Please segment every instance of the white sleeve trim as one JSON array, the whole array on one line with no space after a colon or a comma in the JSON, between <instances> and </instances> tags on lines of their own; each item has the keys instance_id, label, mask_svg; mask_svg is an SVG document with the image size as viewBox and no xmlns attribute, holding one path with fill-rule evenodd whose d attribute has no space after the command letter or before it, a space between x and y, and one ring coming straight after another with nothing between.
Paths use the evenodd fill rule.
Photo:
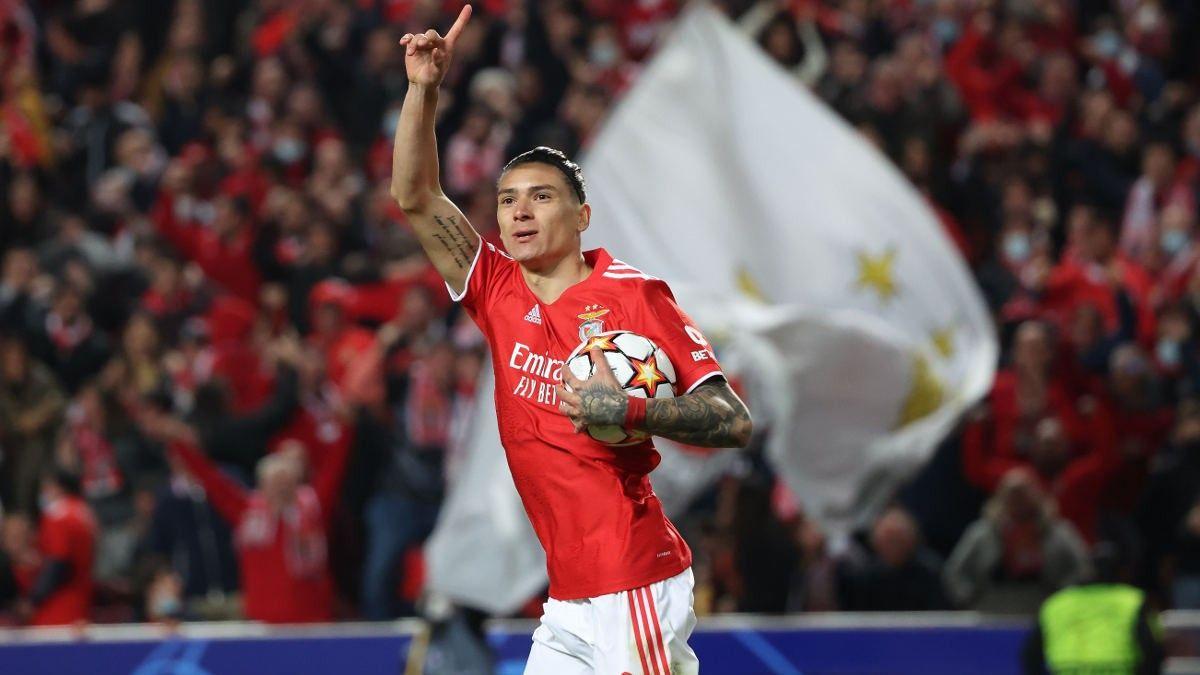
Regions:
<instances>
[{"instance_id":1,"label":"white sleeve trim","mask_svg":"<svg viewBox=\"0 0 1200 675\"><path fill-rule=\"evenodd\" d=\"M700 378L689 387L685 393L685 395L691 393L700 385L708 380L718 376L724 377L723 371L719 370L719 369L706 374Z\"/></svg>"},{"instance_id":2,"label":"white sleeve trim","mask_svg":"<svg viewBox=\"0 0 1200 675\"><path fill-rule=\"evenodd\" d=\"M489 246L491 245L480 237L479 242L479 246L466 275L463 290L457 294L447 281L446 286L452 301L459 302L466 296L470 286L470 282L476 268L484 246Z\"/></svg>"}]
</instances>

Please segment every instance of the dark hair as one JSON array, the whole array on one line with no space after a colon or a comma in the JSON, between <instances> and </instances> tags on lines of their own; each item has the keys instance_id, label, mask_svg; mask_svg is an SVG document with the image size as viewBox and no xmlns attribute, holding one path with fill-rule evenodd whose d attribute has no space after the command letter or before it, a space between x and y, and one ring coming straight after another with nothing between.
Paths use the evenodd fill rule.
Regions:
<instances>
[{"instance_id":1,"label":"dark hair","mask_svg":"<svg viewBox=\"0 0 1200 675\"><path fill-rule=\"evenodd\" d=\"M49 473L47 477L50 483L55 485L65 492L73 496L78 496L82 495L82 484L80 475L76 472L61 466L55 466Z\"/></svg>"},{"instance_id":2,"label":"dark hair","mask_svg":"<svg viewBox=\"0 0 1200 675\"><path fill-rule=\"evenodd\" d=\"M548 164L558 169L574 192L582 205L586 200L585 183L580 165L570 160L562 151L545 146L539 146L520 154L510 160L501 171L502 176L512 169L525 164L534 163Z\"/></svg>"}]
</instances>

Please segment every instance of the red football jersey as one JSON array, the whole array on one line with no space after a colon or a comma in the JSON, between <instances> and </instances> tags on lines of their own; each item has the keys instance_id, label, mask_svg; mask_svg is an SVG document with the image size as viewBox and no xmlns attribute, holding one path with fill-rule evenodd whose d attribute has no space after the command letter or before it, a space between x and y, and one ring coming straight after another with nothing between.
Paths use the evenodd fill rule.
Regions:
<instances>
[{"instance_id":1,"label":"red football jersey","mask_svg":"<svg viewBox=\"0 0 1200 675\"><path fill-rule=\"evenodd\" d=\"M30 624L36 626L64 625L89 619L93 590L92 570L94 561L97 527L90 508L85 501L76 497L62 497L53 502L42 515L40 526L40 549L44 557L65 560L70 566L70 579L50 594L30 619Z\"/></svg>"},{"instance_id":2,"label":"red football jersey","mask_svg":"<svg viewBox=\"0 0 1200 675\"><path fill-rule=\"evenodd\" d=\"M588 598L638 587L674 576L691 565L691 551L664 513L647 477L661 459L649 440L634 446L612 447L575 432L571 421L559 411L555 386L560 383L563 361L587 335L617 329L629 330L653 340L668 356L676 370L676 395L689 392L703 381L723 374L704 338L676 303L668 286L597 249L583 254L593 272L550 305L539 301L526 284L517 263L484 240L471 267L463 294L451 296L465 307L489 341L495 376L495 398L500 435L515 483L533 527L546 552L551 596L561 600Z\"/></svg>"}]
</instances>

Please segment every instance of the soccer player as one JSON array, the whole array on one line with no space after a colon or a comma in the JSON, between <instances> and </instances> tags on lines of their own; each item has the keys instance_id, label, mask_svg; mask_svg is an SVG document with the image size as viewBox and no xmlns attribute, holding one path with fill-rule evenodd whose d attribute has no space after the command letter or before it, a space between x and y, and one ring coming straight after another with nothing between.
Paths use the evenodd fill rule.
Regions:
<instances>
[{"instance_id":1,"label":"soccer player","mask_svg":"<svg viewBox=\"0 0 1200 675\"><path fill-rule=\"evenodd\" d=\"M529 674L678 675L698 672L698 662L686 642L695 624L690 550L665 515L647 477L661 459L649 441L623 448L604 445L582 432L592 425L618 425L702 447L745 446L753 429L748 411L727 383L705 339L679 307L665 283L611 257L604 249L582 251L581 238L591 214L580 169L559 151L538 147L509 161L497 184L497 216L506 254L484 241L441 190L434 126L439 86L449 68L455 44L473 12L467 5L444 38L434 31L403 36L409 85L396 131L391 191L456 302L460 302L485 334L492 354L500 435L517 490L546 555L551 589L525 672ZM593 339L590 354L598 370L586 381L576 380L562 364L580 342L612 329L627 329L653 340L665 351L677 370L677 398L647 400L626 395L609 369L601 351L612 346ZM654 380L662 374L650 369L645 375Z\"/></svg>"}]
</instances>

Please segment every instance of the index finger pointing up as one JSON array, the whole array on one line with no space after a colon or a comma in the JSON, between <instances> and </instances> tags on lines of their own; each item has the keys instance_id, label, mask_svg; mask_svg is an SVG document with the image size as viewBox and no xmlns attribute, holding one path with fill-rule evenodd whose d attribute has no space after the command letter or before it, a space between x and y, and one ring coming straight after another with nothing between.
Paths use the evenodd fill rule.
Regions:
<instances>
[{"instance_id":1,"label":"index finger pointing up","mask_svg":"<svg viewBox=\"0 0 1200 675\"><path fill-rule=\"evenodd\" d=\"M471 17L473 10L471 4L466 4L462 9L455 22L445 36L445 41L448 47L452 47Z\"/></svg>"}]
</instances>

